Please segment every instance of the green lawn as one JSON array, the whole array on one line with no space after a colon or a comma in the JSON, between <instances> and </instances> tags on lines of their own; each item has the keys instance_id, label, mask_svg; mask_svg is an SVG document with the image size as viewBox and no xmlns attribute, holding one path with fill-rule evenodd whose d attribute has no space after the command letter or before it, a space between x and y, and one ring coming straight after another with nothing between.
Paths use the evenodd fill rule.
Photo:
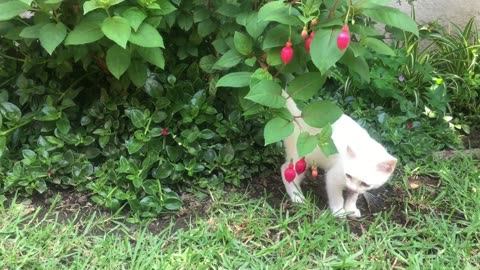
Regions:
<instances>
[{"instance_id":1,"label":"green lawn","mask_svg":"<svg viewBox=\"0 0 480 270\"><path fill-rule=\"evenodd\" d=\"M60 221L53 209L48 217L37 220L42 209L32 209L21 203L9 202L0 207L0 269L318 269L341 268L364 269L480 269L480 177L478 161L468 157L457 157L449 160L431 160L415 168L405 168L401 174L392 181L394 194L388 203L389 209L358 221L338 220L325 211L319 209L312 203L287 209L269 206L265 198L250 199L242 193L212 192L213 202L209 212L203 217L193 218L189 226L173 231L173 223L160 233L152 233L144 227L128 227L124 217L99 214L95 212L88 216ZM412 185L418 175L418 181Z\"/></svg>"}]
</instances>

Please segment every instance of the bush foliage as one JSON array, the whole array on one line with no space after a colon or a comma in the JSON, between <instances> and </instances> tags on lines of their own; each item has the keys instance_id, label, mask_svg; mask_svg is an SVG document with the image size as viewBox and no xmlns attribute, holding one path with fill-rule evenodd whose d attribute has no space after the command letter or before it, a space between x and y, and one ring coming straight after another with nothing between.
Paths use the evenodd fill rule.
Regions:
<instances>
[{"instance_id":1,"label":"bush foliage","mask_svg":"<svg viewBox=\"0 0 480 270\"><path fill-rule=\"evenodd\" d=\"M137 216L152 216L181 207L179 188L203 189L225 183L237 184L243 179L277 169L280 149L275 145L293 131L294 117L303 117L308 124L325 129L319 134L304 134L298 143L303 154L312 151L312 140L329 154L336 151L328 133L329 127L341 114L338 104L355 114L364 125L383 125L384 133L377 135L394 146L402 145L408 136L397 131L408 124L434 129L436 123L420 116L426 104L437 120L448 114L445 85L424 62L410 70L410 65L422 62L411 55L406 43L419 39L420 32L414 20L394 8L384 6L385 0L363 1L330 0L280 1L261 2L257 1L101 0L0 0L0 147L1 187L3 191L44 192L51 184L93 192L92 200L115 210L126 203ZM282 96L282 89L302 105L302 116L292 116L284 108L287 97ZM350 27L351 42L346 50L337 48L337 38L345 24ZM290 41L295 55L289 64L282 63L281 50ZM404 159L415 158L432 149L412 147ZM395 41L386 44L377 23L385 25ZM444 130L449 130L448 123L440 122ZM310 50L304 46L310 36ZM373 111L371 104L383 105Z\"/></svg>"}]
</instances>

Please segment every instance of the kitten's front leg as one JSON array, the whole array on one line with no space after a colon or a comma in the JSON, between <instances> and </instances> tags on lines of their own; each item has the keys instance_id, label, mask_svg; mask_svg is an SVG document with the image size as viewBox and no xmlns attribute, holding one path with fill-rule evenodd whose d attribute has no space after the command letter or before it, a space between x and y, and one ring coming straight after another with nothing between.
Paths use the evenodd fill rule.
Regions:
<instances>
[{"instance_id":1,"label":"kitten's front leg","mask_svg":"<svg viewBox=\"0 0 480 270\"><path fill-rule=\"evenodd\" d=\"M342 184L341 180L336 178L334 173L328 172L326 176L326 189L328 197L329 207L334 215L339 216L343 216L345 213L344 206L343 189L344 185Z\"/></svg>"},{"instance_id":2,"label":"kitten's front leg","mask_svg":"<svg viewBox=\"0 0 480 270\"><path fill-rule=\"evenodd\" d=\"M359 218L361 217L361 213L359 209L357 208L356 204L359 194L360 193L349 190L346 197L345 204L344 208L346 212L350 212L349 216Z\"/></svg>"},{"instance_id":3,"label":"kitten's front leg","mask_svg":"<svg viewBox=\"0 0 480 270\"><path fill-rule=\"evenodd\" d=\"M299 203L303 203L305 198L301 190L300 185L303 180L305 176L305 173L296 176L294 180L291 182L289 182L285 179L284 172L288 167L289 163L287 160L281 167L281 174L283 182L285 186L286 190L290 197L293 202Z\"/></svg>"}]
</instances>

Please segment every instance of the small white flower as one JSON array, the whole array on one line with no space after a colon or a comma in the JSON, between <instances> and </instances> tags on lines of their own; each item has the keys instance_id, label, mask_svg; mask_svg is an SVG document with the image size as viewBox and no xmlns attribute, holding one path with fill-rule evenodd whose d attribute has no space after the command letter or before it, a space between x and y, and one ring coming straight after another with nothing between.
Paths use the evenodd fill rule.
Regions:
<instances>
[{"instance_id":1,"label":"small white flower","mask_svg":"<svg viewBox=\"0 0 480 270\"><path fill-rule=\"evenodd\" d=\"M18 15L20 16L20 17L24 19L28 19L32 18L35 14L34 12L30 11L26 11Z\"/></svg>"}]
</instances>

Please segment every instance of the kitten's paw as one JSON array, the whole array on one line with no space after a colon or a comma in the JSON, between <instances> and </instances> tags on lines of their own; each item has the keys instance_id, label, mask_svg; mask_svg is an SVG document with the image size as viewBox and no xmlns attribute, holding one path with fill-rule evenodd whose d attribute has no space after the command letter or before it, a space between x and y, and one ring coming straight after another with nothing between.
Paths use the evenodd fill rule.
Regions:
<instances>
[{"instance_id":1,"label":"kitten's paw","mask_svg":"<svg viewBox=\"0 0 480 270\"><path fill-rule=\"evenodd\" d=\"M352 209L348 211L345 212L348 212L348 217L353 218L359 218L361 217L361 213L359 209L357 208L353 209Z\"/></svg>"},{"instance_id":2,"label":"kitten's paw","mask_svg":"<svg viewBox=\"0 0 480 270\"><path fill-rule=\"evenodd\" d=\"M335 217L344 218L345 218L347 213L346 213L345 209L341 208L336 210L332 209L331 208L332 213Z\"/></svg>"},{"instance_id":3,"label":"kitten's paw","mask_svg":"<svg viewBox=\"0 0 480 270\"><path fill-rule=\"evenodd\" d=\"M305 199L303 196L304 195L295 194L291 196L291 198L292 202L297 203L304 203Z\"/></svg>"}]
</instances>

